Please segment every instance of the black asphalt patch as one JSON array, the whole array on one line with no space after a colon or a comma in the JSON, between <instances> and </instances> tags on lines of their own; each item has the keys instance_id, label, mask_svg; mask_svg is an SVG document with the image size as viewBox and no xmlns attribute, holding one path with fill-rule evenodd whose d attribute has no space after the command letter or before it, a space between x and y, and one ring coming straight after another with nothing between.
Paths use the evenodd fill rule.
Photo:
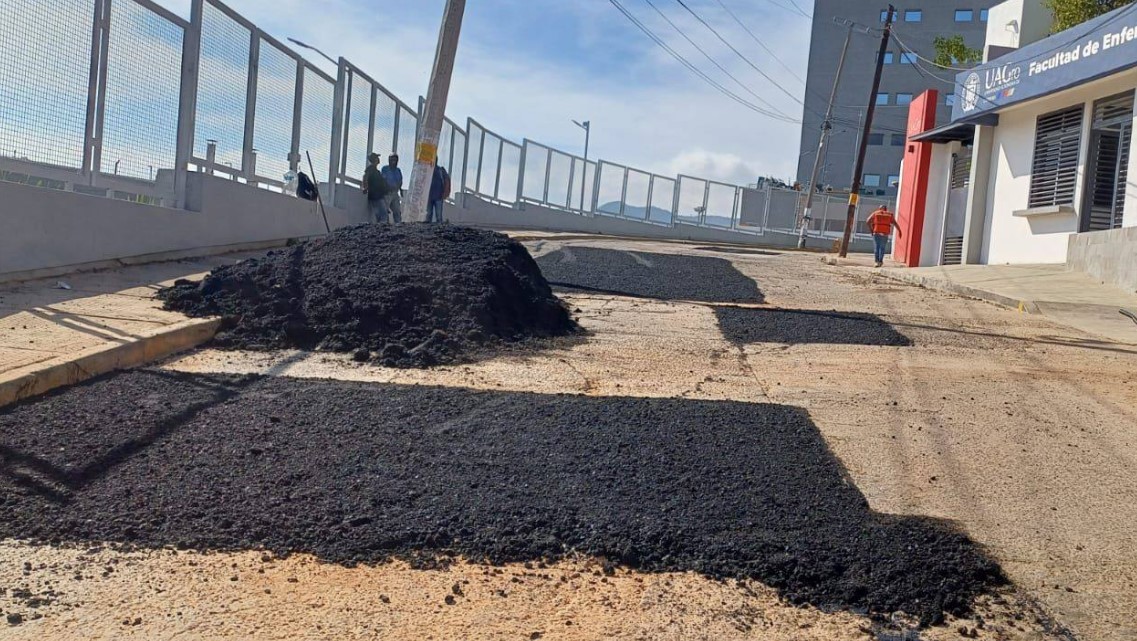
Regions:
<instances>
[{"instance_id":1,"label":"black asphalt patch","mask_svg":"<svg viewBox=\"0 0 1137 641\"><path fill-rule=\"evenodd\" d=\"M911 346L914 342L880 317L867 313L747 308L717 306L714 311L724 338L737 345L761 343L806 344L836 344L878 346Z\"/></svg>"},{"instance_id":2,"label":"black asphalt patch","mask_svg":"<svg viewBox=\"0 0 1137 641\"><path fill-rule=\"evenodd\" d=\"M782 252L753 249L725 246L702 246L693 248L694 250L727 254L748 255L771 256L779 256L784 254Z\"/></svg>"},{"instance_id":3,"label":"black asphalt patch","mask_svg":"<svg viewBox=\"0 0 1137 641\"><path fill-rule=\"evenodd\" d=\"M712 577L757 578L794 602L887 615L901 610L934 624L946 613L965 614L975 597L1006 581L998 566L962 533L940 520L873 513L803 410L789 406L668 399L562 396L276 378L200 376L143 370L108 376L0 412L0 537L67 542L110 542L147 547L172 546L211 550L269 549L277 553L307 552L337 563L377 562L392 557L436 560L454 555L496 562L536 561L583 553L645 571L696 571Z\"/></svg>"},{"instance_id":4,"label":"black asphalt patch","mask_svg":"<svg viewBox=\"0 0 1137 641\"><path fill-rule=\"evenodd\" d=\"M730 261L720 258L624 251L572 246L540 256L537 261L546 279L555 287L664 300L684 300L706 302L763 303L764 297L755 281L738 271Z\"/></svg>"},{"instance_id":5,"label":"black asphalt patch","mask_svg":"<svg viewBox=\"0 0 1137 641\"><path fill-rule=\"evenodd\" d=\"M295 348L352 353L356 361L374 360L386 366L413 367L468 361L493 354L495 348L534 339L568 335L578 330L563 303L555 297L526 248L502 234L450 225L364 225L338 230L330 235L213 271L200 283L180 281L158 293L168 308L194 316L223 316L227 321L213 343L220 347L257 350Z\"/></svg>"}]
</instances>

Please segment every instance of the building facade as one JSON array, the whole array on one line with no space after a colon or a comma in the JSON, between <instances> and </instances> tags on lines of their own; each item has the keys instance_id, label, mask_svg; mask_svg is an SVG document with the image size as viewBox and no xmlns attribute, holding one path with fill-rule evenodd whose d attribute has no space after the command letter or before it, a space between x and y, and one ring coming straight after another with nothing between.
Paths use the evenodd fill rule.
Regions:
<instances>
[{"instance_id":1,"label":"building facade","mask_svg":"<svg viewBox=\"0 0 1137 641\"><path fill-rule=\"evenodd\" d=\"M956 2L906 2L900 0L894 20L895 39L889 43L879 94L874 98L877 105L862 181L864 193L890 197L896 194L905 143L909 106L914 97L929 89L940 90L942 122L947 122L953 100L954 71L937 68L930 62L918 59L911 51L927 59L934 58L934 37L961 34L967 45L978 50L983 46L989 10L998 0L960 0ZM865 112L867 107L888 2L859 0L815 0L797 180L804 185L808 183L817 152L821 130L839 58L849 28L837 21L847 20L856 23L835 101L834 124L817 183L845 190L850 185Z\"/></svg>"},{"instance_id":2,"label":"building facade","mask_svg":"<svg viewBox=\"0 0 1137 641\"><path fill-rule=\"evenodd\" d=\"M1137 174L1137 157L1130 153L1133 131L1137 123L1137 4L1132 4L1058 34L1027 42L1028 32L1041 33L1051 19L1040 0L1011 0L991 10L986 63L957 76L958 100L950 123L931 129L914 128L908 147L930 159L926 169L910 172L906 157L899 221L909 236L922 239L918 252L900 257L908 265L1061 263L1132 291L1137 289L1137 192L1130 177ZM997 15L1000 23L1021 25L1024 37L1015 48L994 21Z\"/></svg>"}]
</instances>

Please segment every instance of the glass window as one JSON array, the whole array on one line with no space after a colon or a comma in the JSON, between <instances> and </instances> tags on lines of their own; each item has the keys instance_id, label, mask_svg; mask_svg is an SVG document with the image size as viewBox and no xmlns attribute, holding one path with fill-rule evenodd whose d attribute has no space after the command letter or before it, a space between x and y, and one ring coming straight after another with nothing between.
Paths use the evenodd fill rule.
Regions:
<instances>
[{"instance_id":1,"label":"glass window","mask_svg":"<svg viewBox=\"0 0 1137 641\"><path fill-rule=\"evenodd\" d=\"M900 179L899 175L888 175L888 181L887 186L895 188L899 185Z\"/></svg>"},{"instance_id":2,"label":"glass window","mask_svg":"<svg viewBox=\"0 0 1137 641\"><path fill-rule=\"evenodd\" d=\"M956 9L955 12L955 22L972 22L973 20L974 14L973 10L969 9Z\"/></svg>"},{"instance_id":3,"label":"glass window","mask_svg":"<svg viewBox=\"0 0 1137 641\"><path fill-rule=\"evenodd\" d=\"M879 187L881 182L881 176L877 174L865 174L863 178L863 185L866 187Z\"/></svg>"},{"instance_id":4,"label":"glass window","mask_svg":"<svg viewBox=\"0 0 1137 641\"><path fill-rule=\"evenodd\" d=\"M887 21L889 12L886 8L885 10L881 10L880 17L880 21L881 23L885 23Z\"/></svg>"},{"instance_id":5,"label":"glass window","mask_svg":"<svg viewBox=\"0 0 1137 641\"><path fill-rule=\"evenodd\" d=\"M913 96L911 93L897 93L896 96L896 104L901 106L908 105L912 102Z\"/></svg>"},{"instance_id":6,"label":"glass window","mask_svg":"<svg viewBox=\"0 0 1137 641\"><path fill-rule=\"evenodd\" d=\"M900 64L916 64L917 60L917 55L914 53L906 53L901 53L900 60Z\"/></svg>"},{"instance_id":7,"label":"glass window","mask_svg":"<svg viewBox=\"0 0 1137 641\"><path fill-rule=\"evenodd\" d=\"M904 13L904 18L906 22L922 22L922 10L916 9L918 10L906 10Z\"/></svg>"},{"instance_id":8,"label":"glass window","mask_svg":"<svg viewBox=\"0 0 1137 641\"><path fill-rule=\"evenodd\" d=\"M945 95L945 104L950 107L955 105L955 93L949 93Z\"/></svg>"},{"instance_id":9,"label":"glass window","mask_svg":"<svg viewBox=\"0 0 1137 641\"><path fill-rule=\"evenodd\" d=\"M868 137L868 145L880 146L884 144L884 134L878 133L871 133Z\"/></svg>"},{"instance_id":10,"label":"glass window","mask_svg":"<svg viewBox=\"0 0 1137 641\"><path fill-rule=\"evenodd\" d=\"M889 93L878 93L876 97L876 105L880 106L889 104Z\"/></svg>"},{"instance_id":11,"label":"glass window","mask_svg":"<svg viewBox=\"0 0 1137 641\"><path fill-rule=\"evenodd\" d=\"M980 12L980 19L983 23L988 21L988 9L981 9Z\"/></svg>"},{"instance_id":12,"label":"glass window","mask_svg":"<svg viewBox=\"0 0 1137 641\"><path fill-rule=\"evenodd\" d=\"M892 64L894 61L894 55L892 51L887 51L884 55L883 60L883 64Z\"/></svg>"},{"instance_id":13,"label":"glass window","mask_svg":"<svg viewBox=\"0 0 1137 641\"><path fill-rule=\"evenodd\" d=\"M891 145L894 146L901 147L905 146L908 137L904 134L891 134Z\"/></svg>"}]
</instances>

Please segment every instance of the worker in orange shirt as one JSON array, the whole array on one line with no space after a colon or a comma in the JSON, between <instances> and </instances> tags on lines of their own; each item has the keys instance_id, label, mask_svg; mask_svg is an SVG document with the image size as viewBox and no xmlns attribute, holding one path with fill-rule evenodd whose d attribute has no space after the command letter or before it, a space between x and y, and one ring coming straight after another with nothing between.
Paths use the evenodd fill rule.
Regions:
<instances>
[{"instance_id":1,"label":"worker in orange shirt","mask_svg":"<svg viewBox=\"0 0 1137 641\"><path fill-rule=\"evenodd\" d=\"M902 232L896 221L894 216L885 205L881 205L869 215L866 221L873 236L874 242L875 267L882 267L887 244L892 228L896 229L898 237L902 237Z\"/></svg>"}]
</instances>

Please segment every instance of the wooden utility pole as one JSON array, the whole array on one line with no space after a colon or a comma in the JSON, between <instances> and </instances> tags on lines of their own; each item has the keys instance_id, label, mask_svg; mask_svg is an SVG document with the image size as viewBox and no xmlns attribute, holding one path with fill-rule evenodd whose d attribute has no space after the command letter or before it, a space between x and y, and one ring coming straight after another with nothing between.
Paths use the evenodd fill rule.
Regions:
<instances>
[{"instance_id":1,"label":"wooden utility pole","mask_svg":"<svg viewBox=\"0 0 1137 641\"><path fill-rule=\"evenodd\" d=\"M856 222L856 212L858 204L867 149L877 101L883 70L884 58L888 47L895 10L893 6L889 5L887 18L885 23L872 86L857 158L852 178L846 223L840 247L839 257L847 257L851 236Z\"/></svg>"},{"instance_id":2,"label":"wooden utility pole","mask_svg":"<svg viewBox=\"0 0 1137 641\"><path fill-rule=\"evenodd\" d=\"M817 191L817 183L825 152L828 138L832 129L832 120L836 97L845 61L852 36L853 23L847 21L848 33L837 65L835 77L826 113L823 121L818 150L812 170L810 179L806 186L807 192L805 207L799 235L798 248L803 250L806 245L807 229L812 218L812 210L814 198Z\"/></svg>"},{"instance_id":3,"label":"wooden utility pole","mask_svg":"<svg viewBox=\"0 0 1137 641\"><path fill-rule=\"evenodd\" d=\"M434 63L420 123L406 212L409 222L420 222L426 220L429 190L436 160L438 144L443 123L465 6L465 0L446 0Z\"/></svg>"}]
</instances>

